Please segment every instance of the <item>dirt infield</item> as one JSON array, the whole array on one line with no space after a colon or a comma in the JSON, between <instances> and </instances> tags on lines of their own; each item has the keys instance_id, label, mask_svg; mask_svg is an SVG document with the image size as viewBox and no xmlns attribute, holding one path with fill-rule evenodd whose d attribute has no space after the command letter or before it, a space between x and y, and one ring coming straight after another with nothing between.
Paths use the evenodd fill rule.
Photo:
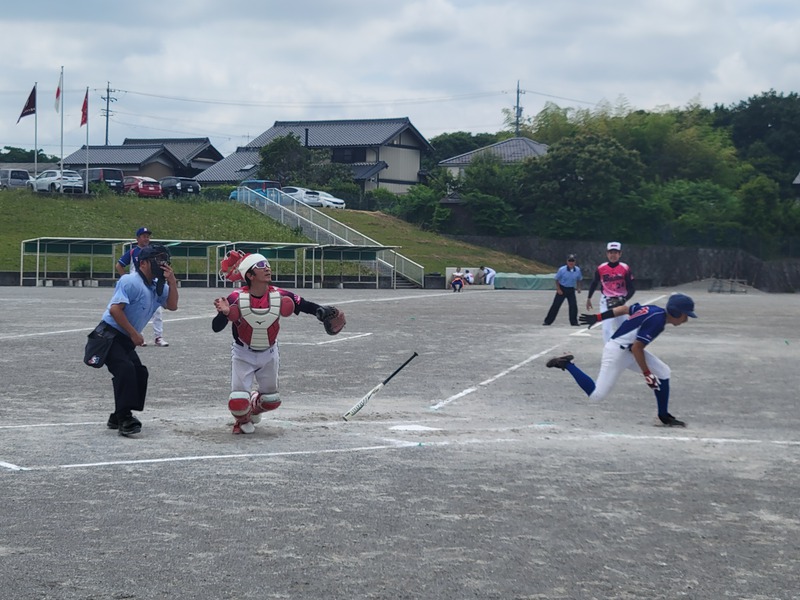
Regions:
<instances>
[{"instance_id":1,"label":"dirt infield","mask_svg":"<svg viewBox=\"0 0 800 600\"><path fill-rule=\"evenodd\" d=\"M228 408L230 332L211 332L213 289L182 289L179 312L165 314L166 349L151 345L138 351L151 376L142 434L127 439L104 427L113 403L109 373L81 365L84 337L100 318L112 290L91 288L1 288L0 497L0 598L7 599L438 599L800 599L800 412L797 407L800 295L710 294L704 282L679 288L694 297L699 319L664 332L651 349L673 368L671 413L690 424L686 430L656 427L654 398L639 376L627 372L606 402L591 404L566 372L543 367L547 357L568 350L589 374L596 375L602 346L601 332L569 326L565 306L553 327L540 326L552 299L552 291L302 290L300 295L345 309L348 324L340 336L328 337L315 319L304 314L284 321L280 338L282 408L268 414L252 436L231 436ZM340 416L415 351L421 354L348 423ZM664 304L672 288L638 293L636 300Z\"/></svg>"}]
</instances>

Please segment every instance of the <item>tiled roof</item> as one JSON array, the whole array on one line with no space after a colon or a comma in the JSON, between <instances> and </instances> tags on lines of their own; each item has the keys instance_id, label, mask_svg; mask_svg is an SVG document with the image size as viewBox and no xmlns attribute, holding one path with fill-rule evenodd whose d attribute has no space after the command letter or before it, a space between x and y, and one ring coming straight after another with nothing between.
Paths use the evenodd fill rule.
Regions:
<instances>
[{"instance_id":1,"label":"tiled roof","mask_svg":"<svg viewBox=\"0 0 800 600\"><path fill-rule=\"evenodd\" d=\"M258 149L244 147L240 147L232 154L198 174L196 178L199 182L207 184L234 183L250 178L256 173L261 157ZM250 167L245 169L248 165L253 165Z\"/></svg>"},{"instance_id":2,"label":"tiled roof","mask_svg":"<svg viewBox=\"0 0 800 600\"><path fill-rule=\"evenodd\" d=\"M88 161L90 165L95 166L99 165L104 166L135 167L152 162L162 155L166 155L172 162L179 163L179 159L165 148L163 144L148 144L136 146L88 146ZM87 164L87 153L86 146L83 147L64 158L64 164L73 167Z\"/></svg>"},{"instance_id":3,"label":"tiled roof","mask_svg":"<svg viewBox=\"0 0 800 600\"><path fill-rule=\"evenodd\" d=\"M38 165L33 162L27 163L0 163L0 169L26 169L32 177L34 174L35 166L40 174L43 170L59 169L59 163L39 162Z\"/></svg>"},{"instance_id":4,"label":"tiled roof","mask_svg":"<svg viewBox=\"0 0 800 600\"><path fill-rule=\"evenodd\" d=\"M411 123L409 119L405 118L322 121L276 121L271 128L248 143L247 147L261 148L276 138L292 134L298 137L303 144L313 148L366 147L385 145L407 130L411 132L425 149L432 149L427 141Z\"/></svg>"},{"instance_id":5,"label":"tiled roof","mask_svg":"<svg viewBox=\"0 0 800 600\"><path fill-rule=\"evenodd\" d=\"M123 143L123 146L137 146L157 144L162 145L168 149L175 157L179 159L184 166L190 166L193 159L208 149L209 158L216 160L220 160L224 157L213 146L208 138L162 138L146 139L126 138Z\"/></svg>"},{"instance_id":6,"label":"tiled roof","mask_svg":"<svg viewBox=\"0 0 800 600\"><path fill-rule=\"evenodd\" d=\"M452 167L468 165L477 156L488 153L498 156L503 163L514 163L519 162L527 158L541 156L547 153L548 146L525 137L515 137L438 162L439 166Z\"/></svg>"},{"instance_id":7,"label":"tiled roof","mask_svg":"<svg viewBox=\"0 0 800 600\"><path fill-rule=\"evenodd\" d=\"M379 172L387 168L388 164L383 161L378 161L376 162L354 163L350 165L352 168L354 180L366 180L372 177Z\"/></svg>"}]
</instances>

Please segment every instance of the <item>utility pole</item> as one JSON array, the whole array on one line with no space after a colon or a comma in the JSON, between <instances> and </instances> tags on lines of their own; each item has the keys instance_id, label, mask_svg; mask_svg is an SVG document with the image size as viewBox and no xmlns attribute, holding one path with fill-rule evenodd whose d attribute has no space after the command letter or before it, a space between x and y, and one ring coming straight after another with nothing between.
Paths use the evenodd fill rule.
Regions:
<instances>
[{"instance_id":1,"label":"utility pole","mask_svg":"<svg viewBox=\"0 0 800 600\"><path fill-rule=\"evenodd\" d=\"M520 94L524 94L525 92L523 89L521 92L519 85L519 79L517 82L516 95L515 118L515 136L519 138L520 132L520 121L522 114L523 107L520 106Z\"/></svg>"},{"instance_id":2,"label":"utility pole","mask_svg":"<svg viewBox=\"0 0 800 600\"><path fill-rule=\"evenodd\" d=\"M110 89L110 82L107 82L106 96L100 97L106 101L106 107L103 111L105 116L106 121L105 136L105 145L108 146L109 144L109 125L110 107L110 102L114 102L118 100L110 95L112 92L116 92L117 90Z\"/></svg>"}]
</instances>

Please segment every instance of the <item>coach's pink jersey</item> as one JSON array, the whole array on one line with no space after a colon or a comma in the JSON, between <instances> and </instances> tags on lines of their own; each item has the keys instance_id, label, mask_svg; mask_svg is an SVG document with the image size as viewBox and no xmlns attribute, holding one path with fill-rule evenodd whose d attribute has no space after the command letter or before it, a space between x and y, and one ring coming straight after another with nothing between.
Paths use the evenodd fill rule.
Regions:
<instances>
[{"instance_id":1,"label":"coach's pink jersey","mask_svg":"<svg viewBox=\"0 0 800 600\"><path fill-rule=\"evenodd\" d=\"M601 293L606 297L627 296L628 292L626 279L632 280L633 276L630 268L626 263L620 262L612 266L607 261L598 266L597 270L599 275L601 289Z\"/></svg>"}]
</instances>

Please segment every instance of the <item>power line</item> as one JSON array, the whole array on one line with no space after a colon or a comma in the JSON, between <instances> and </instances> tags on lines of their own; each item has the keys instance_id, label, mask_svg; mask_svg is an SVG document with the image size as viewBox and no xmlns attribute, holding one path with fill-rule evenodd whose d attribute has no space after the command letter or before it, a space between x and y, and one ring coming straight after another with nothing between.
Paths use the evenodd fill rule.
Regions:
<instances>
[{"instance_id":1,"label":"power line","mask_svg":"<svg viewBox=\"0 0 800 600\"><path fill-rule=\"evenodd\" d=\"M455 95L437 97L379 100L341 101L307 102L249 102L201 99L155 94L130 90L120 90L116 91L134 95L192 103L245 107L297 107L301 108L351 106L370 106L391 104L396 105L448 102L470 99L503 95L504 91L477 92Z\"/></svg>"}]
</instances>

